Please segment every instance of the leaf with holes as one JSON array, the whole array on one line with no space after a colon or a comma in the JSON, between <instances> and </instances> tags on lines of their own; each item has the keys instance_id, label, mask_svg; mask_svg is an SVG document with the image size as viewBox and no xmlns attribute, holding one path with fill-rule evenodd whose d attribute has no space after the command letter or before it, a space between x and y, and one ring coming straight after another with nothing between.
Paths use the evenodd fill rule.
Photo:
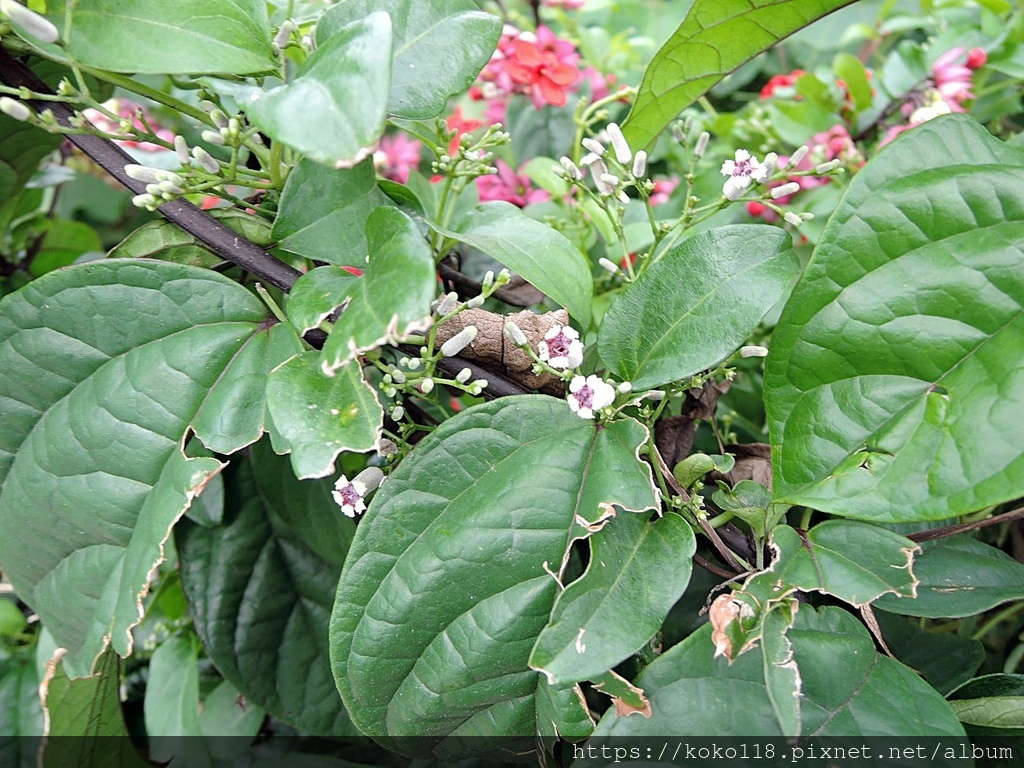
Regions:
<instances>
[{"instance_id":1,"label":"leaf with holes","mask_svg":"<svg viewBox=\"0 0 1024 768\"><path fill-rule=\"evenodd\" d=\"M682 23L654 56L644 73L633 107L622 128L630 144L636 148L647 147L678 114L733 70L813 21L853 2L853 0L760 0L754 3L749 0L695 0Z\"/></svg>"},{"instance_id":2,"label":"leaf with holes","mask_svg":"<svg viewBox=\"0 0 1024 768\"><path fill-rule=\"evenodd\" d=\"M358 728L397 751L439 749L448 735L522 736L514 744L531 748L538 729L536 692L548 682L527 664L532 647L547 622L558 590L553 573L561 569L571 541L608 516L611 503L632 510L649 509L657 502L648 467L637 459L637 451L647 438L645 427L629 419L598 427L572 413L565 402L538 394L505 398L469 409L446 421L419 443L379 490L359 527L339 584L331 627L331 655L336 682ZM396 738L409 735L425 737L419 746Z\"/></svg>"},{"instance_id":3,"label":"leaf with holes","mask_svg":"<svg viewBox=\"0 0 1024 768\"><path fill-rule=\"evenodd\" d=\"M214 458L186 458L181 446L191 430L212 450L226 454L256 440L264 428L264 392L274 344L270 325L263 305L243 287L215 273L181 265L108 259L50 273L0 302L0 440L0 528L7 532L0 540L0 563L20 596L30 604L69 655L64 663L74 675L87 674L108 642L122 655L131 652L131 628L141 619L141 601L172 525L222 464Z\"/></svg>"},{"instance_id":4,"label":"leaf with holes","mask_svg":"<svg viewBox=\"0 0 1024 768\"><path fill-rule=\"evenodd\" d=\"M225 473L225 512L222 526L208 529L184 520L176 529L182 580L199 635L209 655L223 676L254 704L299 729L313 734L342 736L355 734L333 683L328 658L328 621L337 581L355 527L342 515L330 495L330 481L296 481L286 458L275 456L264 440L231 465Z\"/></svg>"},{"instance_id":5,"label":"leaf with holes","mask_svg":"<svg viewBox=\"0 0 1024 768\"><path fill-rule=\"evenodd\" d=\"M775 498L785 503L805 505L847 517L890 523L953 518L1024 494L1024 357L1024 215L1024 154L1005 145L966 115L948 115L914 129L887 146L855 176L828 225L775 330L766 369L765 396L771 433Z\"/></svg>"}]
</instances>

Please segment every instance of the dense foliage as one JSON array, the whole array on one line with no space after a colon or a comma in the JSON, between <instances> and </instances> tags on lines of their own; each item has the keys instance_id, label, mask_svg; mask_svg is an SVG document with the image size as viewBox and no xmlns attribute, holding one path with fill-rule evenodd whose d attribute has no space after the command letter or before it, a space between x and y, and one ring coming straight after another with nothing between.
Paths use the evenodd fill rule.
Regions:
<instances>
[{"instance_id":1,"label":"dense foliage","mask_svg":"<svg viewBox=\"0 0 1024 768\"><path fill-rule=\"evenodd\" d=\"M607 736L943 736L1024 735L1024 118L1024 8L1007 0L543 0L340 0L190 0L0 0L0 735L116 736L118 765L177 758L202 767L247 756L259 763L314 750L325 764L524 754L569 765L572 745ZM110 764L83 740L53 764ZM1 741L10 765L35 763L32 742ZM235 735L232 741L173 740L198 735Z\"/></svg>"}]
</instances>

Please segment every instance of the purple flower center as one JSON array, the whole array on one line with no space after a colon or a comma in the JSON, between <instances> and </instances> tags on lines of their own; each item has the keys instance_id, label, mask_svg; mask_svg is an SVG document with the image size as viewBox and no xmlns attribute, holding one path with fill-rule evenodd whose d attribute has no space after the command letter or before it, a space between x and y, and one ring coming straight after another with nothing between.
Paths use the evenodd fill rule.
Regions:
<instances>
[{"instance_id":1,"label":"purple flower center","mask_svg":"<svg viewBox=\"0 0 1024 768\"><path fill-rule=\"evenodd\" d=\"M550 340L546 340L550 357L555 358L568 356L572 339L568 338L562 331Z\"/></svg>"},{"instance_id":2,"label":"purple flower center","mask_svg":"<svg viewBox=\"0 0 1024 768\"><path fill-rule=\"evenodd\" d=\"M742 177L750 176L754 170L750 159L746 159L744 160L740 160L734 161L734 167L732 175L735 176L744 176Z\"/></svg>"},{"instance_id":3,"label":"purple flower center","mask_svg":"<svg viewBox=\"0 0 1024 768\"><path fill-rule=\"evenodd\" d=\"M587 385L585 385L574 393L576 400L579 405L580 409L592 409L594 391Z\"/></svg>"},{"instance_id":4,"label":"purple flower center","mask_svg":"<svg viewBox=\"0 0 1024 768\"><path fill-rule=\"evenodd\" d=\"M352 483L350 483L337 490L345 504L354 507L360 502L362 497Z\"/></svg>"}]
</instances>

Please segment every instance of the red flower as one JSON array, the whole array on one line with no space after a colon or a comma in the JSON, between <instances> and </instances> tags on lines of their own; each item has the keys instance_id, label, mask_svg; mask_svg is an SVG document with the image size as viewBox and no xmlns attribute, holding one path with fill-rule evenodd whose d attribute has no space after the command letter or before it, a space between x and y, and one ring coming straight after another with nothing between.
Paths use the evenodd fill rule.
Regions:
<instances>
[{"instance_id":1,"label":"red flower","mask_svg":"<svg viewBox=\"0 0 1024 768\"><path fill-rule=\"evenodd\" d=\"M450 142L448 154L454 156L457 152L460 145L462 135L468 133L475 131L483 125L483 121L467 118L463 116L461 107L457 107L454 113L446 119L446 124L449 131L454 130L456 134Z\"/></svg>"},{"instance_id":2,"label":"red flower","mask_svg":"<svg viewBox=\"0 0 1024 768\"><path fill-rule=\"evenodd\" d=\"M966 63L967 67L972 70L976 70L985 64L987 60L987 54L982 48L974 47L968 53Z\"/></svg>"},{"instance_id":3,"label":"red flower","mask_svg":"<svg viewBox=\"0 0 1024 768\"><path fill-rule=\"evenodd\" d=\"M777 89L792 89L799 77L805 74L805 70L797 69L787 74L781 74L772 76L761 90L759 98L766 99L774 96Z\"/></svg>"},{"instance_id":4,"label":"red flower","mask_svg":"<svg viewBox=\"0 0 1024 768\"><path fill-rule=\"evenodd\" d=\"M538 94L543 102L558 107L566 105L568 87L575 83L579 76L579 70L573 65L562 63L554 52L541 50L537 44L525 41L520 38L513 43L513 55L504 62L505 70L515 83L529 87L536 106Z\"/></svg>"}]
</instances>

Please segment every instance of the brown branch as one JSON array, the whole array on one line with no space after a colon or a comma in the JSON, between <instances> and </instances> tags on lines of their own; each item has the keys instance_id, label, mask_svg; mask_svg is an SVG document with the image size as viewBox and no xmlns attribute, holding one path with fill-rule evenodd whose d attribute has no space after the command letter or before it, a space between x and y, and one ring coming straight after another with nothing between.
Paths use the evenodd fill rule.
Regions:
<instances>
[{"instance_id":1,"label":"brown branch","mask_svg":"<svg viewBox=\"0 0 1024 768\"><path fill-rule=\"evenodd\" d=\"M1024 506L993 517L973 522L949 526L941 528L915 532L906 536L914 542L923 542L952 536L989 526L995 525L1014 520L1024 518Z\"/></svg>"}]
</instances>

